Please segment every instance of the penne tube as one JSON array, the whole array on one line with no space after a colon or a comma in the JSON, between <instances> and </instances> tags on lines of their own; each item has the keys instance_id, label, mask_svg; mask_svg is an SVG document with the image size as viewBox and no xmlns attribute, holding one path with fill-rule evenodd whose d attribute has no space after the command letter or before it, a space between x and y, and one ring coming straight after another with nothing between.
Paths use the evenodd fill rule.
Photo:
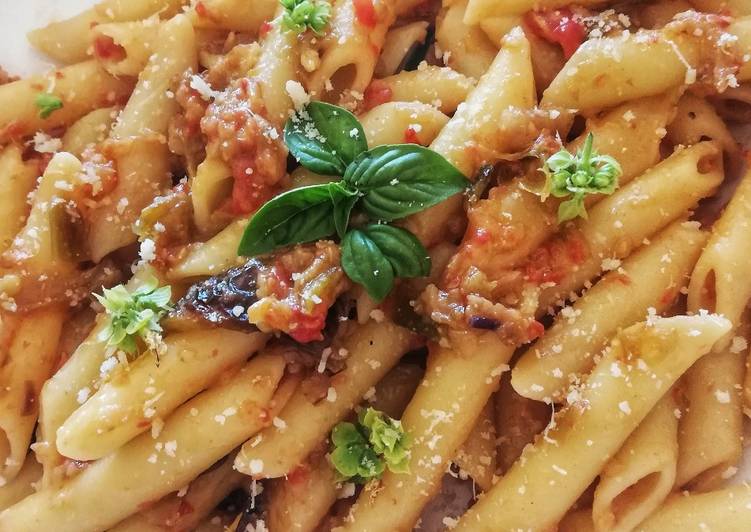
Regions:
<instances>
[{"instance_id":1,"label":"penne tube","mask_svg":"<svg viewBox=\"0 0 751 532\"><path fill-rule=\"evenodd\" d=\"M349 353L346 369L332 376L327 396L315 403L302 390L293 397L279 416L288 427L282 432L273 427L262 432L258 438L245 443L235 461L236 469L255 478L277 478L288 474L304 460L339 421L343 419L362 399L366 392L382 378L414 344L415 336L407 330L387 322L378 323L371 321L357 328L342 340L341 348ZM262 464L259 471L258 464Z\"/></svg>"},{"instance_id":2,"label":"penne tube","mask_svg":"<svg viewBox=\"0 0 751 532\"><path fill-rule=\"evenodd\" d=\"M93 532L109 528L140 509L144 505L184 486L244 440L270 424L278 403L283 404L289 393L281 382L286 364L280 356L259 355L226 381L196 396L173 413L156 439L146 432L103 459L89 465L77 476L58 489L44 489L28 497L0 514L0 530L32 530L38 528L49 528L61 532ZM118 496L102 497L102 493L112 493Z\"/></svg>"},{"instance_id":3,"label":"penne tube","mask_svg":"<svg viewBox=\"0 0 751 532\"><path fill-rule=\"evenodd\" d=\"M463 75L447 67L425 66L412 71L402 71L394 75L373 81L373 86L386 91L390 96L390 100L394 102L419 102L435 107L443 113L448 114L454 113L460 104L465 101L475 85L474 79Z\"/></svg>"},{"instance_id":4,"label":"penne tube","mask_svg":"<svg viewBox=\"0 0 751 532\"><path fill-rule=\"evenodd\" d=\"M709 140L677 152L641 176L602 200L589 210L587 219L577 224L580 238L586 243L587 257L575 270L557 285L541 290L539 302L541 312L560 303L572 293L579 292L586 282L600 274L604 264L609 264L608 259L620 260L627 256L646 239L671 222L684 216L688 211L696 206L699 200L712 194L723 180L721 151L716 143Z\"/></svg>"},{"instance_id":5,"label":"penne tube","mask_svg":"<svg viewBox=\"0 0 751 532\"><path fill-rule=\"evenodd\" d=\"M509 469L521 454L524 447L533 442L534 438L544 430L551 418L551 406L541 402L529 399L518 394L511 385L511 373L507 373L502 376L500 386L494 397L495 403L497 443L497 453L498 473L502 474Z\"/></svg>"},{"instance_id":6,"label":"penne tube","mask_svg":"<svg viewBox=\"0 0 751 532\"><path fill-rule=\"evenodd\" d=\"M599 532L629 532L661 505L672 490L675 482L678 453L677 433L678 429L677 406L673 393L669 390L631 435L613 458L605 465L594 493L592 513L595 529Z\"/></svg>"},{"instance_id":7,"label":"penne tube","mask_svg":"<svg viewBox=\"0 0 751 532\"><path fill-rule=\"evenodd\" d=\"M267 511L267 525L270 530L278 530L300 532L311 532L316 529L337 499L354 495L354 489L350 495L347 490L354 488L354 484L344 484L338 481L335 470L321 450L316 450L286 478L271 479L266 505ZM375 393L368 393L367 400L370 406L396 419L400 418L421 380L423 373L422 369L412 364L398 364L371 390ZM280 431L286 431L289 426L285 424L276 428Z\"/></svg>"},{"instance_id":8,"label":"penne tube","mask_svg":"<svg viewBox=\"0 0 751 532\"><path fill-rule=\"evenodd\" d=\"M21 148L14 145L10 145L0 150L0 185L4 191L0 198L0 217L4 222L0 227L0 254L8 249L17 233L23 228L30 209L27 202L29 193L36 187L37 174L32 164L24 164Z\"/></svg>"},{"instance_id":9,"label":"penne tube","mask_svg":"<svg viewBox=\"0 0 751 532\"><path fill-rule=\"evenodd\" d=\"M40 391L44 382L51 374L58 358L58 342L65 317L65 309L58 306L48 306L33 311L21 317L14 330L0 374L0 485L10 481L19 473L26 459L33 431L37 420Z\"/></svg>"},{"instance_id":10,"label":"penne tube","mask_svg":"<svg viewBox=\"0 0 751 532\"><path fill-rule=\"evenodd\" d=\"M16 81L0 86L0 144L4 144L13 139L19 139L31 135L40 130L46 130L71 123L94 109L110 106L126 99L133 86L132 81L128 78L114 78L94 61L87 61L50 72L46 74ZM41 94L52 94L61 100L63 107L54 111L46 118L42 118L35 99Z\"/></svg>"},{"instance_id":11,"label":"penne tube","mask_svg":"<svg viewBox=\"0 0 751 532\"><path fill-rule=\"evenodd\" d=\"M719 143L727 154L736 157L739 149L738 144L712 105L705 100L697 97L690 93L686 93L679 100L675 116L667 128L667 140L674 145L681 145L686 146L698 143L703 140L713 140Z\"/></svg>"},{"instance_id":12,"label":"penne tube","mask_svg":"<svg viewBox=\"0 0 751 532\"><path fill-rule=\"evenodd\" d=\"M747 219L751 214L751 171L747 171L740 182L730 202L712 229L712 235L692 274L688 295L688 309L695 311L702 309L723 314L737 327L740 322L741 314L751 298L751 279L747 274L745 256L745 251L751 244L751 227ZM729 336L718 348L726 347L730 339Z\"/></svg>"},{"instance_id":13,"label":"penne tube","mask_svg":"<svg viewBox=\"0 0 751 532\"><path fill-rule=\"evenodd\" d=\"M132 226L144 208L164 189L170 184L169 174L170 170L166 137L170 119L178 112L178 103L167 94L186 70L197 69L194 31L186 16L179 15L159 26L158 43L146 69L140 74L138 83L112 130L110 138L114 145L114 154L118 175L117 184L97 208L89 214L90 233L89 242L92 258L96 263L110 252L137 241Z\"/></svg>"},{"instance_id":14,"label":"penne tube","mask_svg":"<svg viewBox=\"0 0 751 532\"><path fill-rule=\"evenodd\" d=\"M252 72L253 76L259 83L266 111L266 117L277 129L282 129L291 111L295 108L287 90L287 83L297 81L299 77L300 65L300 47L296 37L292 32L283 31L281 24L282 16L277 16L263 40L260 56Z\"/></svg>"},{"instance_id":15,"label":"penne tube","mask_svg":"<svg viewBox=\"0 0 751 532\"><path fill-rule=\"evenodd\" d=\"M44 384L39 399L39 422L34 450L37 459L43 466L44 473L42 483L45 488L59 485L63 472L60 467L64 460L56 448L56 434L58 429L79 406L81 401L89 396L100 380L106 373L104 363L110 355L106 347L107 341L100 339L100 334L107 324L105 317L102 313L97 319L96 325L65 362ZM143 283L152 273L149 267L138 271L127 285L128 290L132 291Z\"/></svg>"},{"instance_id":16,"label":"penne tube","mask_svg":"<svg viewBox=\"0 0 751 532\"><path fill-rule=\"evenodd\" d=\"M586 509L577 510L570 512L564 517L558 525L557 532L596 532L592 517L592 508L584 508Z\"/></svg>"},{"instance_id":17,"label":"penne tube","mask_svg":"<svg viewBox=\"0 0 751 532\"><path fill-rule=\"evenodd\" d=\"M44 27L29 32L27 36L31 44L40 51L59 62L68 64L86 60L92 53L89 37L91 29L105 23L141 20L158 13L165 17L173 16L188 0L103 0L93 7L65 20L53 22Z\"/></svg>"},{"instance_id":18,"label":"penne tube","mask_svg":"<svg viewBox=\"0 0 751 532\"><path fill-rule=\"evenodd\" d=\"M215 234L220 227L215 212L221 205L223 200L230 196L233 182L231 167L219 156L207 156L203 162L198 165L196 174L191 181L191 197L194 221L200 235Z\"/></svg>"},{"instance_id":19,"label":"penne tube","mask_svg":"<svg viewBox=\"0 0 751 532\"><path fill-rule=\"evenodd\" d=\"M41 465L34 458L33 453L29 453L25 459L22 467L15 477L4 485L0 487L0 511L4 510L26 497L34 493L36 483L41 479L42 473Z\"/></svg>"},{"instance_id":20,"label":"penne tube","mask_svg":"<svg viewBox=\"0 0 751 532\"><path fill-rule=\"evenodd\" d=\"M106 23L99 24L91 29L90 34L94 56L107 72L115 76L138 76L146 66L151 55L155 52L159 28L159 18L155 16L141 21Z\"/></svg>"},{"instance_id":21,"label":"penne tube","mask_svg":"<svg viewBox=\"0 0 751 532\"><path fill-rule=\"evenodd\" d=\"M138 435L150 429L157 433L165 418L182 403L211 385L225 371L244 362L248 357L262 348L269 337L262 333L249 334L217 328L170 334L164 341L165 352L160 355L150 350L143 354L104 384L64 422L57 432L57 449L62 455L75 460L88 461L102 458Z\"/></svg>"},{"instance_id":22,"label":"penne tube","mask_svg":"<svg viewBox=\"0 0 751 532\"><path fill-rule=\"evenodd\" d=\"M501 16L519 14L524 14L525 12L537 9L542 10L553 10L570 4L565 0L469 0L468 11L464 21L468 24L474 24L488 16ZM597 6L606 3L604 0L580 0L579 5L586 6Z\"/></svg>"},{"instance_id":23,"label":"penne tube","mask_svg":"<svg viewBox=\"0 0 751 532\"><path fill-rule=\"evenodd\" d=\"M458 0L443 8L439 13L436 22L436 47L444 53L442 58L447 65L461 74L478 79L487 71L497 53L497 47L493 44L480 27L465 23L465 11L468 3L464 0Z\"/></svg>"},{"instance_id":24,"label":"penne tube","mask_svg":"<svg viewBox=\"0 0 751 532\"><path fill-rule=\"evenodd\" d=\"M473 177L484 161L480 147L492 152L509 152L515 150L509 145L502 145L495 140L498 132L498 125L504 112L510 108L529 109L535 104L535 92L528 43L521 29L514 29L506 38L503 46L486 73L480 80L477 85L431 145L430 148L443 156L469 178ZM462 197L454 196L446 201L410 217L406 221L407 228L429 247L443 240L446 235L446 224L450 222L461 205ZM511 136L502 135L503 141L511 144Z\"/></svg>"},{"instance_id":25,"label":"penne tube","mask_svg":"<svg viewBox=\"0 0 751 532\"><path fill-rule=\"evenodd\" d=\"M469 476L484 491L491 489L496 469L496 443L495 416L493 398L491 397L478 418L465 441L461 446L452 461L459 467L461 472Z\"/></svg>"},{"instance_id":26,"label":"penne tube","mask_svg":"<svg viewBox=\"0 0 751 532\"><path fill-rule=\"evenodd\" d=\"M100 143L109 137L110 131L113 124L120 111L120 107L104 107L93 111L82 117L68 127L62 138L62 144L63 150L74 155L80 159L84 151L89 147Z\"/></svg>"},{"instance_id":27,"label":"penne tube","mask_svg":"<svg viewBox=\"0 0 751 532\"><path fill-rule=\"evenodd\" d=\"M374 72L374 76L381 78L396 74L410 59L409 55L414 47L424 44L426 39L429 26L428 21L417 21L390 29L387 33L384 42L383 48L377 62Z\"/></svg>"},{"instance_id":28,"label":"penne tube","mask_svg":"<svg viewBox=\"0 0 751 532\"><path fill-rule=\"evenodd\" d=\"M65 64L77 63L88 59L90 50L90 44L87 37L91 28L102 20L93 7L65 20L51 23L44 27L32 30L26 36L33 47L50 57Z\"/></svg>"},{"instance_id":29,"label":"penne tube","mask_svg":"<svg viewBox=\"0 0 751 532\"><path fill-rule=\"evenodd\" d=\"M190 245L184 259L176 264L167 274L168 278L174 280L187 279L200 276L209 276L217 274L244 263L246 259L237 255L237 250L243 233L248 223L247 219L240 219L233 222L213 237L207 241Z\"/></svg>"},{"instance_id":30,"label":"penne tube","mask_svg":"<svg viewBox=\"0 0 751 532\"><path fill-rule=\"evenodd\" d=\"M232 469L233 454L209 469L190 482L184 489L166 496L153 505L134 514L110 529L109 532L163 532L167 529L176 530L193 530L226 497L243 483L245 477Z\"/></svg>"},{"instance_id":31,"label":"penne tube","mask_svg":"<svg viewBox=\"0 0 751 532\"><path fill-rule=\"evenodd\" d=\"M513 346L502 344L495 334L489 333L478 336L467 334L453 337L454 349L432 345L424 378L402 416L402 425L412 439L408 473L400 474L386 471L378 483L362 491L341 531L379 531L412 530L424 507L439 490L446 467L470 433L487 402L497 387L501 373L508 368L507 364L513 352Z\"/></svg>"},{"instance_id":32,"label":"penne tube","mask_svg":"<svg viewBox=\"0 0 751 532\"><path fill-rule=\"evenodd\" d=\"M374 0L370 2L371 14L367 22L358 14L356 4L352 2L337 2L332 6L328 32L315 45L315 50L320 58L317 68L310 73L307 82L308 92L316 99L337 102L341 96L354 93L362 95L372 78L380 53L385 41L386 32L396 19L398 0Z\"/></svg>"},{"instance_id":33,"label":"penne tube","mask_svg":"<svg viewBox=\"0 0 751 532\"><path fill-rule=\"evenodd\" d=\"M243 0L201 0L200 7L196 5L190 10L189 14L191 21L196 28L211 29L217 29L241 32L257 35L263 23L272 19L278 6L278 2L271 0L260 0L250 3Z\"/></svg>"},{"instance_id":34,"label":"penne tube","mask_svg":"<svg viewBox=\"0 0 751 532\"><path fill-rule=\"evenodd\" d=\"M591 370L595 363L595 358L618 329L626 327L644 319L648 312L661 314L670 309L680 291L685 288L690 274L709 236L692 223L677 221L658 234L654 240L631 255L614 271L610 271L571 305L557 315L553 326L538 340L524 352L512 371L512 384L518 393L531 399L558 402L565 398L569 386Z\"/></svg>"},{"instance_id":35,"label":"penne tube","mask_svg":"<svg viewBox=\"0 0 751 532\"><path fill-rule=\"evenodd\" d=\"M726 479L736 474L743 451L743 416L741 391L745 371L744 340L729 345L723 350L714 352L699 360L687 373L683 380L682 392L687 405L681 418L678 439L680 451L679 455L676 486L699 491L706 491L718 488Z\"/></svg>"},{"instance_id":36,"label":"penne tube","mask_svg":"<svg viewBox=\"0 0 751 532\"><path fill-rule=\"evenodd\" d=\"M663 30L643 30L635 32L625 32L618 36L590 39L581 45L545 91L540 106L577 109L583 113L592 113L598 109L610 107L632 99L659 94L673 88L692 84L696 81L697 69L703 68L702 63L714 61L712 56L706 57L705 49L717 49L718 43L706 44L703 32L691 33L680 26L673 30L669 25ZM725 54L739 54L738 61L742 65L736 77L719 79L718 82L732 86L751 77L751 66L740 60L742 55L751 48L751 20L747 17L737 20L727 28L727 41L734 44ZM581 87L592 87L596 90L581 90Z\"/></svg>"},{"instance_id":37,"label":"penne tube","mask_svg":"<svg viewBox=\"0 0 751 532\"><path fill-rule=\"evenodd\" d=\"M635 532L662 532L668 530L716 530L724 532L743 532L751 528L751 488L744 484L706 493L692 494L676 494L661 507L635 529Z\"/></svg>"},{"instance_id":38,"label":"penne tube","mask_svg":"<svg viewBox=\"0 0 751 532\"><path fill-rule=\"evenodd\" d=\"M540 439L526 448L521 457L506 473L497 484L462 517L454 531L508 530L521 529L544 530L555 526L660 399L691 364L711 349L714 342L729 331L731 324L717 314L691 317L658 318L632 326L619 333L603 354L602 358L579 393L578 400L559 413Z\"/></svg>"},{"instance_id":39,"label":"penne tube","mask_svg":"<svg viewBox=\"0 0 751 532\"><path fill-rule=\"evenodd\" d=\"M337 480L336 473L325 454L321 453L298 467L290 478L271 478L268 496L266 524L269 530L275 530L293 532L313 532L337 499Z\"/></svg>"},{"instance_id":40,"label":"penne tube","mask_svg":"<svg viewBox=\"0 0 751 532\"><path fill-rule=\"evenodd\" d=\"M403 143L407 141L424 145L430 144L449 120L447 116L430 105L418 102L387 102L372 109L361 116L360 120L367 138L369 148L382 145Z\"/></svg>"}]
</instances>

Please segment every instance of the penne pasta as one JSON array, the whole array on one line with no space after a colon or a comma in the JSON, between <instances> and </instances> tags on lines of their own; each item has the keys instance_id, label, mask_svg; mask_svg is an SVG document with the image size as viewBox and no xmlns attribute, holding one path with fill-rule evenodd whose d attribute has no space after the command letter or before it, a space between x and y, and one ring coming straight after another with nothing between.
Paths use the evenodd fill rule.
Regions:
<instances>
[{"instance_id":1,"label":"penne pasta","mask_svg":"<svg viewBox=\"0 0 751 532\"><path fill-rule=\"evenodd\" d=\"M360 402L369 388L377 383L398 361L401 356L413 346L415 337L406 330L387 322L370 322L355 330L343 340L340 348L349 353L347 368L332 377L326 397L317 402L312 402L302 391L294 396L279 416L290 429L281 432L273 427L261 433L258 438L245 443L235 461L236 469L255 478L276 478L287 475L309 455L337 422L344 418L353 407ZM262 464L261 470L256 469L256 464Z\"/></svg>"},{"instance_id":2,"label":"penne pasta","mask_svg":"<svg viewBox=\"0 0 751 532\"><path fill-rule=\"evenodd\" d=\"M264 346L268 336L262 333L247 334L220 329L176 333L167 337L161 354L151 351L121 370L121 374L114 373L109 381L105 383L72 414L57 431L56 445L59 452L69 458L86 461L102 458L143 432L150 430L156 433L166 417L183 402L208 387L225 371L240 364ZM182 382L180 387L170 386L174 382Z\"/></svg>"},{"instance_id":3,"label":"penne pasta","mask_svg":"<svg viewBox=\"0 0 751 532\"><path fill-rule=\"evenodd\" d=\"M689 275L707 239L707 235L693 224L677 221L661 232L649 245L643 246L612 271L607 272L604 277L569 307L559 313L552 327L522 355L512 371L512 383L516 391L525 397L548 402L559 401L565 397L570 384L575 383L592 368L602 348L618 330L642 320L650 312L660 315L670 309L681 290L685 289ZM604 315L609 316L607 324L602 324L599 318ZM639 286L635 288L633 280L640 280Z\"/></svg>"},{"instance_id":4,"label":"penne pasta","mask_svg":"<svg viewBox=\"0 0 751 532\"><path fill-rule=\"evenodd\" d=\"M632 326L620 333L606 350L581 391L579 401L560 413L535 445L527 448L521 457L493 488L462 517L455 530L504 530L525 527L539 529L554 526L597 475L607 461L621 446L678 377L697 359L708 352L716 340L730 329L730 323L719 315L693 317L656 318L651 324L643 323ZM538 507L535 501L546 500L545 508ZM695 330L698 334L691 336L686 333Z\"/></svg>"},{"instance_id":5,"label":"penne pasta","mask_svg":"<svg viewBox=\"0 0 751 532\"><path fill-rule=\"evenodd\" d=\"M272 356L258 356L225 382L197 396L180 407L169 419L156 440L149 434L143 434L104 459L92 464L58 490L43 489L0 514L0 529L23 530L49 526L59 531L87 532L109 528L136 511L145 503L159 498L186 485L196 476L243 441L270 423L269 410L274 411L274 393L283 377L285 362L280 358ZM105 490L117 493L118 497L101 497ZM92 505L96 505L97 512L90 512Z\"/></svg>"},{"instance_id":6,"label":"penne pasta","mask_svg":"<svg viewBox=\"0 0 751 532\"><path fill-rule=\"evenodd\" d=\"M659 507L672 490L676 479L676 466L678 459L678 419L676 412L680 413L672 391L668 391L610 461L605 465L595 490L592 511L595 530L616 532L633 530L638 524Z\"/></svg>"}]
</instances>

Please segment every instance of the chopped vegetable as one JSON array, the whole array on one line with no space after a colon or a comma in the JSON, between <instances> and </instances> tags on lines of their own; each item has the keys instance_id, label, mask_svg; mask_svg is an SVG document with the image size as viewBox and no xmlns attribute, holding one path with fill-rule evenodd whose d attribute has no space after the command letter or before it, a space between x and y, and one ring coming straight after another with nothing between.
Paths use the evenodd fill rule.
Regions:
<instances>
[{"instance_id":1,"label":"chopped vegetable","mask_svg":"<svg viewBox=\"0 0 751 532\"><path fill-rule=\"evenodd\" d=\"M170 302L171 290L170 286L158 287L158 279L152 278L131 293L122 285L118 285L110 289L103 289L103 295L93 294L104 307L109 319L107 325L98 336L101 341L107 341L107 345L115 347L131 355L137 353L139 349L139 340L149 348L156 348L161 339L160 334L162 330L159 321L171 308Z\"/></svg>"},{"instance_id":2,"label":"chopped vegetable","mask_svg":"<svg viewBox=\"0 0 751 532\"><path fill-rule=\"evenodd\" d=\"M349 278L362 285L377 303L384 299L392 289L395 277L418 277L428 275L431 261L419 240L407 230L390 226L385 223L422 211L466 189L468 183L465 177L440 154L415 144L398 144L381 146L368 150L364 131L357 118L345 109L321 102L311 102L289 119L285 127L284 138L290 152L304 168L323 175L344 177L338 181L292 189L274 198L258 210L248 224L237 253L248 256L268 253L279 247L314 241L337 234L342 240L342 265ZM355 208L362 215L362 219L376 222L360 228L349 228L350 217Z\"/></svg>"},{"instance_id":3,"label":"chopped vegetable","mask_svg":"<svg viewBox=\"0 0 751 532\"><path fill-rule=\"evenodd\" d=\"M331 9L331 5L327 1L321 0L314 1L310 0L280 0L280 3L285 9L282 20L282 26L285 30L294 32L298 34L310 29L317 35L322 35L324 29L329 21Z\"/></svg>"},{"instance_id":4,"label":"chopped vegetable","mask_svg":"<svg viewBox=\"0 0 751 532\"><path fill-rule=\"evenodd\" d=\"M612 194L618 186L618 179L622 172L621 167L617 160L610 156L597 154L593 149L593 136L591 132L587 137L583 147L575 156L563 148L547 159L543 167L547 179L546 190L556 198L571 197L567 200L561 203L558 210L558 219L559 223L579 217L586 218L587 214L584 204L584 198L589 194Z\"/></svg>"},{"instance_id":5,"label":"chopped vegetable","mask_svg":"<svg viewBox=\"0 0 751 532\"><path fill-rule=\"evenodd\" d=\"M39 117L45 119L47 118L55 111L63 108L63 103L61 99L53 94L49 93L39 93L36 98L35 103L39 110Z\"/></svg>"},{"instance_id":6,"label":"chopped vegetable","mask_svg":"<svg viewBox=\"0 0 751 532\"><path fill-rule=\"evenodd\" d=\"M379 478L386 468L395 473L407 473L409 469L408 464L410 440L402 428L401 423L372 408L368 408L360 413L357 424L346 422L339 423L333 430L331 438L334 448L331 454L331 461L338 472L344 479L362 483L374 478Z\"/></svg>"}]
</instances>

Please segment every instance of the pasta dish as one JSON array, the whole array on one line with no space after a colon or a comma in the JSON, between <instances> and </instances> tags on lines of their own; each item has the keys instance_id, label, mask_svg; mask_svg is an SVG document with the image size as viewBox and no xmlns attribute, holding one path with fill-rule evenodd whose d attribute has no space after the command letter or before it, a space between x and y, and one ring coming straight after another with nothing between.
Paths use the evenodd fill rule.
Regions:
<instances>
[{"instance_id":1,"label":"pasta dish","mask_svg":"<svg viewBox=\"0 0 751 532\"><path fill-rule=\"evenodd\" d=\"M751 4L740 0L565 1L561 0L104 0L88 10L31 32L28 41L60 67L23 80L0 68L0 532L188 532L387 532L402 531L663 532L751 530L751 488L743 468L745 416L751 416L751 372L747 372L751 290L751 173L744 145L751 119Z\"/></svg>"}]
</instances>

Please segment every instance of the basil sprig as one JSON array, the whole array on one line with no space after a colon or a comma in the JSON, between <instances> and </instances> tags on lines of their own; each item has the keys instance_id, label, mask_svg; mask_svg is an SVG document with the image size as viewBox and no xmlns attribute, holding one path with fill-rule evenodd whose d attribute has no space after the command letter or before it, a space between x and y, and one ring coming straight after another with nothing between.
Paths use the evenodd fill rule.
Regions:
<instances>
[{"instance_id":1,"label":"basil sprig","mask_svg":"<svg viewBox=\"0 0 751 532\"><path fill-rule=\"evenodd\" d=\"M252 256L268 253L277 248L321 239L336 234L342 239L342 268L353 281L362 285L374 300L380 301L388 295L396 277L416 277L428 275L430 268L430 260L426 251L417 238L407 230L384 224L424 210L466 189L468 183L464 176L438 153L414 144L385 145L368 150L364 131L357 118L345 109L322 102L311 102L290 118L285 126L284 139L291 153L301 165L316 173L343 177L339 181L290 190L270 200L253 216L246 229L238 250L239 255ZM355 210L371 223L363 227L349 228L350 218Z\"/></svg>"}]
</instances>

